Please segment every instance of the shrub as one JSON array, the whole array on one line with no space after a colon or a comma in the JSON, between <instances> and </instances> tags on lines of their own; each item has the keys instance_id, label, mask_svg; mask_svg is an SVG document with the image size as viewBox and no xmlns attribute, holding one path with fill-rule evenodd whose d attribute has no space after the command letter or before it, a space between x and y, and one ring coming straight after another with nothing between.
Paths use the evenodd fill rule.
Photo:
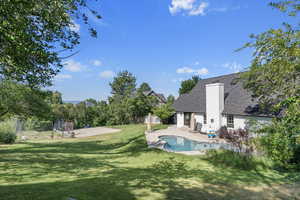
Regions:
<instances>
[{"instance_id":1,"label":"shrub","mask_svg":"<svg viewBox=\"0 0 300 200\"><path fill-rule=\"evenodd\" d=\"M17 137L15 133L11 132L0 132L0 142L2 143L9 144L13 144L15 141Z\"/></svg>"},{"instance_id":2,"label":"shrub","mask_svg":"<svg viewBox=\"0 0 300 200\"><path fill-rule=\"evenodd\" d=\"M160 106L153 109L153 111L154 115L158 116L162 121L165 125L169 120L172 116L173 116L175 111L174 110L171 105L167 104L164 104Z\"/></svg>"},{"instance_id":3,"label":"shrub","mask_svg":"<svg viewBox=\"0 0 300 200\"><path fill-rule=\"evenodd\" d=\"M228 134L228 130L226 126L223 126L219 129L218 134L220 138L225 139L226 135Z\"/></svg>"},{"instance_id":4,"label":"shrub","mask_svg":"<svg viewBox=\"0 0 300 200\"><path fill-rule=\"evenodd\" d=\"M227 128L225 129L224 127L222 134L222 136L224 139L235 147L236 147L238 152L246 154L247 156L251 156L254 150L254 145L252 141L252 138L248 130L247 129L229 130L228 132Z\"/></svg>"},{"instance_id":5,"label":"shrub","mask_svg":"<svg viewBox=\"0 0 300 200\"><path fill-rule=\"evenodd\" d=\"M283 116L278 118L274 119L270 125L268 125L261 130L261 133L267 133L262 136L261 141L265 151L268 155L279 167L288 169L300 166L300 144L298 138L300 134L300 97L292 97L277 106L283 109Z\"/></svg>"},{"instance_id":6,"label":"shrub","mask_svg":"<svg viewBox=\"0 0 300 200\"><path fill-rule=\"evenodd\" d=\"M8 120L4 122L1 122L0 125L0 143L11 144L15 142L16 138L15 130L16 130L15 124L15 120Z\"/></svg>"}]
</instances>

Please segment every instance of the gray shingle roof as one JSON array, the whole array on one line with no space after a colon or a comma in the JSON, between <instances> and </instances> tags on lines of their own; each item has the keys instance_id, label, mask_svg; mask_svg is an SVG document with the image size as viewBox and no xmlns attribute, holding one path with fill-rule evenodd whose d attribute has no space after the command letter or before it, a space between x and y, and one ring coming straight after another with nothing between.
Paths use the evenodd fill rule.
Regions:
<instances>
[{"instance_id":1,"label":"gray shingle roof","mask_svg":"<svg viewBox=\"0 0 300 200\"><path fill-rule=\"evenodd\" d=\"M167 101L164 95L164 94L154 92L153 90L149 90L151 91L146 91L145 90L144 95L148 96L151 95L157 96L156 97L160 99L158 100L162 103L166 103Z\"/></svg>"},{"instance_id":2,"label":"gray shingle roof","mask_svg":"<svg viewBox=\"0 0 300 200\"><path fill-rule=\"evenodd\" d=\"M235 79L239 77L240 73L236 73L227 75L200 80L198 83L192 90L190 93L181 95L173 104L174 109L179 112L193 112L206 113L206 92L205 85L213 83L224 83L224 109L223 114L247 115L250 116L269 116L271 115L259 111L257 101L251 97L251 93L243 88L241 81L237 82Z\"/></svg>"}]
</instances>

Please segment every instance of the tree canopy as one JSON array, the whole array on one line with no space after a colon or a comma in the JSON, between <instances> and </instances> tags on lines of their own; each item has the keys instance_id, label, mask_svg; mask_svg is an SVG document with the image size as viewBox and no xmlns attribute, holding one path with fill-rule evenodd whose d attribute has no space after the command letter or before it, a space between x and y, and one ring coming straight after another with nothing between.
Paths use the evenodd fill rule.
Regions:
<instances>
[{"instance_id":1,"label":"tree canopy","mask_svg":"<svg viewBox=\"0 0 300 200\"><path fill-rule=\"evenodd\" d=\"M179 90L179 94L181 95L189 92L194 88L200 79L200 77L198 76L193 76L191 79L185 80L181 82L181 86Z\"/></svg>"},{"instance_id":2,"label":"tree canopy","mask_svg":"<svg viewBox=\"0 0 300 200\"><path fill-rule=\"evenodd\" d=\"M144 82L143 82L138 89L138 91L144 92L149 91L151 91L152 90L148 83Z\"/></svg>"},{"instance_id":3,"label":"tree canopy","mask_svg":"<svg viewBox=\"0 0 300 200\"><path fill-rule=\"evenodd\" d=\"M267 30L267 31L257 35L251 35L252 42L247 43L244 47L249 47L254 49L253 58L249 70L242 74L241 78L244 80L244 86L252 92L253 97L257 98L262 105L275 105L288 98L294 96L300 96L300 32L299 25L291 25L284 23L283 28L273 29ZM298 8L299 12L299 0L295 1L283 1L271 4L271 5L279 8L284 11L289 10L294 8Z\"/></svg>"},{"instance_id":4,"label":"tree canopy","mask_svg":"<svg viewBox=\"0 0 300 200\"><path fill-rule=\"evenodd\" d=\"M110 84L112 92L111 90L111 94L112 93L114 97L127 97L131 95L132 95L136 88L136 78L133 76L134 75L126 70L118 73L117 75Z\"/></svg>"},{"instance_id":5,"label":"tree canopy","mask_svg":"<svg viewBox=\"0 0 300 200\"><path fill-rule=\"evenodd\" d=\"M0 118L7 116L12 116L16 115L22 117L37 116L41 118L49 118L49 113L51 113L50 107L49 103L45 99L48 97L49 93L36 89L31 88L22 84L19 84L12 81L1 81L0 84Z\"/></svg>"},{"instance_id":6,"label":"tree canopy","mask_svg":"<svg viewBox=\"0 0 300 200\"><path fill-rule=\"evenodd\" d=\"M96 37L97 33L89 24L89 17L90 13L100 19L101 18L97 11L90 8L87 3L87 0L31 0L21 1L1 0L0 9L0 16L1 20L0 27L0 77L28 84L32 87L41 86L46 86L51 85L51 79L59 72L62 67L62 59L61 54L73 49L78 45L80 36L75 29L75 19L82 21L89 26L91 36Z\"/></svg>"},{"instance_id":7,"label":"tree canopy","mask_svg":"<svg viewBox=\"0 0 300 200\"><path fill-rule=\"evenodd\" d=\"M277 115L270 124L265 125L262 131L261 144L268 156L273 160L281 167L286 168L295 167L299 169L300 158L299 154L300 150L300 120L300 57L300 24L293 24L284 23L282 28L268 30L258 35L251 35L252 42L247 43L245 47L249 47L254 49L253 57L249 70L241 74L241 78L244 82L245 88L251 91L254 97L258 99L261 106L265 108L271 108ZM270 3L270 5L282 11L287 13L291 16L298 16L300 9L300 0L279 1Z\"/></svg>"}]
</instances>

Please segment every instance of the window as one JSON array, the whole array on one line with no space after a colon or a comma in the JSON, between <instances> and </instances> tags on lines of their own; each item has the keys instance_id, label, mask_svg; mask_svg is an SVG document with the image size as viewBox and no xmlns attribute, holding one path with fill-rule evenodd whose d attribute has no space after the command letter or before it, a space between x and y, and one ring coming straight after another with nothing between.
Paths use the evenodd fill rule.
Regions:
<instances>
[{"instance_id":1,"label":"window","mask_svg":"<svg viewBox=\"0 0 300 200\"><path fill-rule=\"evenodd\" d=\"M207 124L207 117L205 112L204 117L204 122L202 123Z\"/></svg>"},{"instance_id":2,"label":"window","mask_svg":"<svg viewBox=\"0 0 300 200\"><path fill-rule=\"evenodd\" d=\"M234 128L234 116L232 115L227 115L227 127L230 128Z\"/></svg>"}]
</instances>

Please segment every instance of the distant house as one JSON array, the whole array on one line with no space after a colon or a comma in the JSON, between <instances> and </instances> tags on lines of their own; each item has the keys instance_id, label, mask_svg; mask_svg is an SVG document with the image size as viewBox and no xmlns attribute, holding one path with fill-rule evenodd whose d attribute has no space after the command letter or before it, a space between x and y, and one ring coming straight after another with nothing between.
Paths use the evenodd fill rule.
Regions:
<instances>
[{"instance_id":1,"label":"distant house","mask_svg":"<svg viewBox=\"0 0 300 200\"><path fill-rule=\"evenodd\" d=\"M167 103L167 101L164 95L160 93L157 93L152 90L144 92L144 95L149 96L153 96L157 98L158 102L159 103L155 106L159 106ZM152 124L160 124L161 122L160 118L156 116L152 115L150 120L149 115L145 117L144 123L149 123L147 122L151 121Z\"/></svg>"},{"instance_id":2,"label":"distant house","mask_svg":"<svg viewBox=\"0 0 300 200\"><path fill-rule=\"evenodd\" d=\"M158 101L158 105L166 104L167 102L167 101L164 95L160 93L157 93L152 90L144 92L144 95L149 96L154 96L156 97Z\"/></svg>"},{"instance_id":3,"label":"distant house","mask_svg":"<svg viewBox=\"0 0 300 200\"><path fill-rule=\"evenodd\" d=\"M235 80L239 77L239 73L238 73L211 78L199 80L198 84L193 89L190 93L182 95L174 102L173 106L176 111L177 119L177 127L179 128L183 127L192 128L196 127L197 125L201 127L201 132L208 132L211 130L217 131L221 126L227 126L227 128L232 129L245 128L247 120L254 119L260 122L267 122L271 120L271 114L260 112L258 108L258 102L252 98L250 92L244 89L241 82Z\"/></svg>"}]
</instances>

